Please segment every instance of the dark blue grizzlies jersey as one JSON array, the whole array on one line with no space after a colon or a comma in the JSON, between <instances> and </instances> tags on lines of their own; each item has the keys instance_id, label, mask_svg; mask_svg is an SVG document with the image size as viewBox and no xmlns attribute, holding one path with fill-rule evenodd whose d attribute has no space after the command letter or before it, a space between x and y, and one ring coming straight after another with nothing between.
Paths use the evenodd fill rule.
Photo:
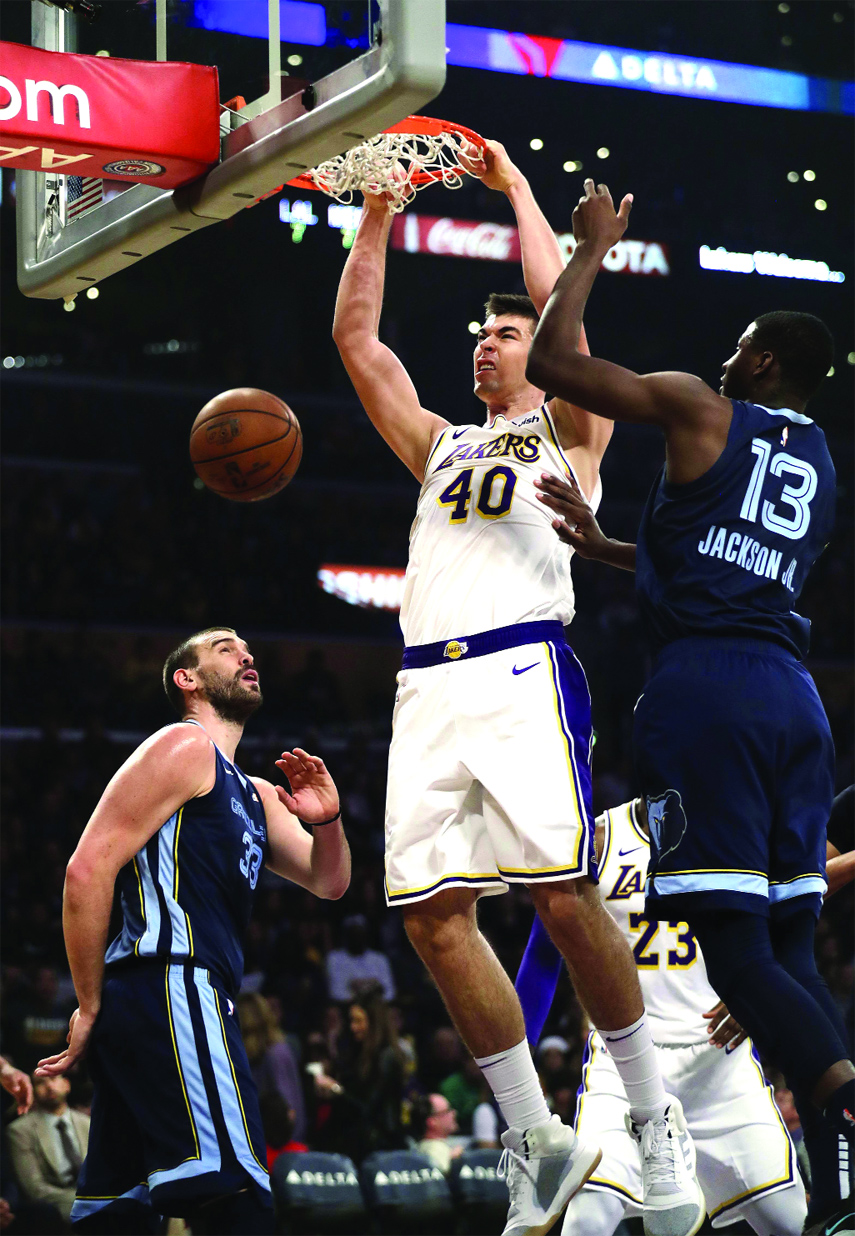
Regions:
<instances>
[{"instance_id":1,"label":"dark blue grizzlies jersey","mask_svg":"<svg viewBox=\"0 0 855 1236\"><path fill-rule=\"evenodd\" d=\"M211 971L231 993L238 992L243 974L243 942L251 912L253 896L268 849L265 812L258 791L249 779L215 747L216 782L209 794L187 801L118 874L123 920L122 932L107 949L106 965L148 958L190 961Z\"/></svg>"},{"instance_id":2,"label":"dark blue grizzlies jersey","mask_svg":"<svg viewBox=\"0 0 855 1236\"><path fill-rule=\"evenodd\" d=\"M638 535L636 582L645 623L656 647L687 636L739 636L773 640L801 658L808 652L810 622L792 610L810 569L828 541L833 527L836 486L835 473L822 430L808 417L787 409L775 410L734 399L732 420L726 446L718 461L696 481L678 486L667 481L664 467L649 496Z\"/></svg>"}]
</instances>

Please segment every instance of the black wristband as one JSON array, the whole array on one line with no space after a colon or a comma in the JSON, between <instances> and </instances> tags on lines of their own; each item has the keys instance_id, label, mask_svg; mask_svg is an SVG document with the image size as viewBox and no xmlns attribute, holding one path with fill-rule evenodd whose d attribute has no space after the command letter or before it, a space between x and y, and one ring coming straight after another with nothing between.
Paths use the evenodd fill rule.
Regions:
<instances>
[{"instance_id":1,"label":"black wristband","mask_svg":"<svg viewBox=\"0 0 855 1236\"><path fill-rule=\"evenodd\" d=\"M341 816L341 809L334 816L322 821L311 823L301 820L299 822L306 827L318 827L330 824L340 820Z\"/></svg>"}]
</instances>

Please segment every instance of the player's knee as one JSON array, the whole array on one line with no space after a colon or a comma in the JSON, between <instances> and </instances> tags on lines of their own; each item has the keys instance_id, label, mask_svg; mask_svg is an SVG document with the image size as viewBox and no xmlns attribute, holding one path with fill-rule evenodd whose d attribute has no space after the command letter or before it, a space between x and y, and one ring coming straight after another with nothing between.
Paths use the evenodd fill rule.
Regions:
<instances>
[{"instance_id":1,"label":"player's knee","mask_svg":"<svg viewBox=\"0 0 855 1236\"><path fill-rule=\"evenodd\" d=\"M792 1186L745 1206L744 1217L759 1236L800 1236L806 1218L807 1208L804 1188L799 1180Z\"/></svg>"},{"instance_id":2,"label":"player's knee","mask_svg":"<svg viewBox=\"0 0 855 1236\"><path fill-rule=\"evenodd\" d=\"M581 930L589 921L591 916L601 912L602 907L596 887L590 879L582 877L576 879L552 882L527 886L538 914L549 931L553 927L559 927L565 931L577 927Z\"/></svg>"},{"instance_id":3,"label":"player's knee","mask_svg":"<svg viewBox=\"0 0 855 1236\"><path fill-rule=\"evenodd\" d=\"M449 901L434 906L435 898L428 903L419 903L404 910L404 924L409 939L419 956L428 964L433 960L438 960L470 944L473 933L477 932L473 904L465 900Z\"/></svg>"}]
</instances>

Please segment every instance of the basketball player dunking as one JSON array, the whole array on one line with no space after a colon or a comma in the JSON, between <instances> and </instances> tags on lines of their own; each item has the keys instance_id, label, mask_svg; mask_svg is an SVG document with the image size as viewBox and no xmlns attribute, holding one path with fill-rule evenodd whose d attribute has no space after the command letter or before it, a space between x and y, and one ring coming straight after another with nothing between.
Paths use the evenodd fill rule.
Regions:
<instances>
[{"instance_id":1,"label":"basketball player dunking","mask_svg":"<svg viewBox=\"0 0 855 1236\"><path fill-rule=\"evenodd\" d=\"M401 621L406 645L393 722L386 819L386 892L388 903L402 906L409 938L430 971L467 1046L483 1070L510 1128L503 1138L511 1203L505 1236L545 1234L599 1162L600 1148L585 1144L548 1111L527 1045L522 1014L514 989L477 927L475 905L479 895L504 891L509 882L527 885L541 918L565 959L580 997L609 1045L642 1133L646 1231L654 1236L689 1236L703 1222L703 1201L694 1174L694 1151L678 1103L664 1092L630 948L600 901L596 885L589 756L592 736L589 697L583 671L563 637L574 611L569 555L553 534L549 514L537 500L534 482L544 467L574 476L595 506L600 494L599 467L612 427L570 403L552 400L524 377L525 362L537 318L563 265L561 251L526 182L498 143L489 143L484 161L472 166L487 186L505 192L517 213L528 297L492 296L474 354L475 394L487 407L487 424L458 426L423 408L402 363L377 338L390 219L384 199L369 197L340 285L333 334L358 395L377 429L422 485L413 531Z\"/></svg>"},{"instance_id":2,"label":"basketball player dunking","mask_svg":"<svg viewBox=\"0 0 855 1236\"><path fill-rule=\"evenodd\" d=\"M578 245L536 331L527 376L605 417L660 426L666 436L666 463L648 499L636 546L608 541L604 559L635 570L642 614L657 653L653 675L635 709L636 772L647 802L652 839L645 911L651 920L686 919L701 944L712 985L764 1054L784 1072L806 1126L815 1108L823 1112L832 1155L839 1133L852 1142L855 1131L855 1073L840 1012L816 969L812 942L825 886L826 826L832 804L834 753L827 717L802 659L808 650L809 623L792 609L810 568L831 536L836 493L835 474L822 431L803 411L834 359L832 339L824 324L809 314L775 311L750 324L725 368L719 395L691 374L668 372L640 376L572 347L601 259L625 231L631 198L616 213L608 189L589 180L573 219ZM543 479L542 500L560 515L572 515L579 496L562 480ZM571 547L582 539L570 524L555 520L556 532ZM823 1153L820 1128L811 1158Z\"/></svg>"},{"instance_id":3,"label":"basketball player dunking","mask_svg":"<svg viewBox=\"0 0 855 1236\"><path fill-rule=\"evenodd\" d=\"M75 1230L108 1234L158 1232L161 1214L185 1216L196 1233L273 1233L274 1223L258 1100L238 1026L234 1004L243 972L243 941L262 864L324 898L340 898L350 882L350 856L342 828L337 790L322 761L300 750L284 752L277 765L288 778L293 793L242 773L233 760L246 721L261 703L260 685L248 647L230 628L217 627L194 634L171 653L164 667L164 690L183 721L154 733L124 764L109 783L69 863L64 894L64 939L80 1008L72 1016L67 1051L40 1063L37 1075L63 1074L86 1053L95 1085L88 1153L81 1171L72 1216ZM115 883L121 892L123 931L105 951Z\"/></svg>"}]
</instances>

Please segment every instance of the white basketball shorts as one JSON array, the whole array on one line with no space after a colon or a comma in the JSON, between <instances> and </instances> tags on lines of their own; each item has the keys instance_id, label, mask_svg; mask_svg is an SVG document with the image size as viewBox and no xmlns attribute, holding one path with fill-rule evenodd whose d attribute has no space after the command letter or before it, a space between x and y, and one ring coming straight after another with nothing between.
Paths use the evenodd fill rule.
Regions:
<instances>
[{"instance_id":1,"label":"white basketball shorts","mask_svg":"<svg viewBox=\"0 0 855 1236\"><path fill-rule=\"evenodd\" d=\"M389 759L386 819L386 896L389 905L421 901L448 887L466 886L488 893L504 892L508 884L553 881L596 873L591 798L590 755L592 740L590 698L583 670L566 642L559 622L532 622L438 643L407 648L398 682Z\"/></svg>"},{"instance_id":2,"label":"white basketball shorts","mask_svg":"<svg viewBox=\"0 0 855 1236\"><path fill-rule=\"evenodd\" d=\"M714 1229L737 1221L745 1205L767 1195L792 1187L804 1190L798 1170L795 1150L749 1040L745 1040L731 1053L706 1043L683 1047L659 1047L658 1054L665 1090L680 1099L697 1152L697 1173ZM612 1192L628 1203L627 1216L642 1214L641 1170L638 1151L624 1124L629 1105L618 1072L598 1033L594 1032L588 1037L577 1104L575 1127L586 1140L602 1147L603 1158L584 1189Z\"/></svg>"}]
</instances>

